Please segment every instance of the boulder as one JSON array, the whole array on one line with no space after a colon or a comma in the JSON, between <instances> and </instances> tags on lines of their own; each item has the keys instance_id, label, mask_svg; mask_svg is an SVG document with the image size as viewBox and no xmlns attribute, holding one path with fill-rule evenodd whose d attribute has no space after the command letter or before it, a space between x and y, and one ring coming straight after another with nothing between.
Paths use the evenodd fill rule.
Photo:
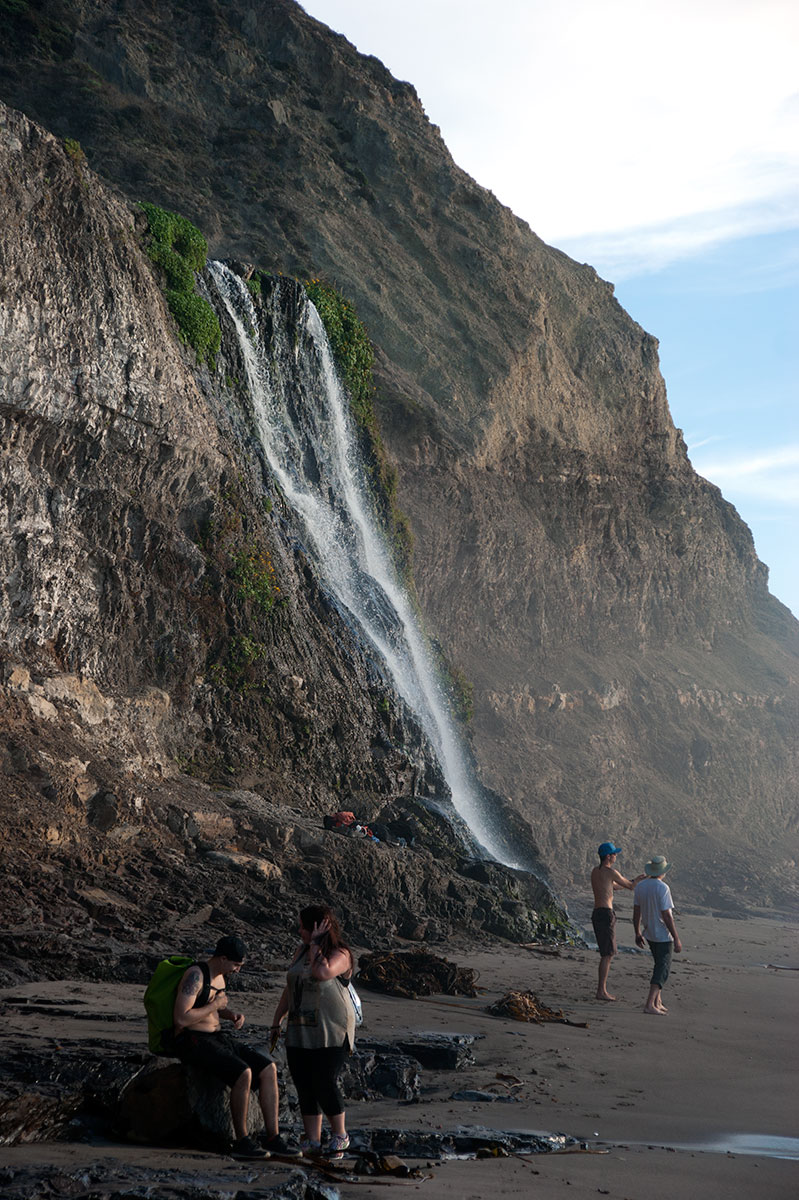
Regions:
<instances>
[{"instance_id":1,"label":"boulder","mask_svg":"<svg viewBox=\"0 0 799 1200\"><path fill-rule=\"evenodd\" d=\"M233 1127L230 1113L229 1088L206 1073L175 1062L166 1065L154 1058L130 1081L120 1100L118 1125L120 1134L132 1141L143 1144L173 1143L225 1145L233 1140ZM248 1133L253 1134L263 1129L263 1121L257 1097L251 1094L248 1117Z\"/></svg>"},{"instance_id":2,"label":"boulder","mask_svg":"<svg viewBox=\"0 0 799 1200\"><path fill-rule=\"evenodd\" d=\"M348 1060L340 1077L339 1083L343 1095L348 1099L365 1100L377 1095L407 1101L418 1099L420 1087L419 1064L417 1060L389 1045L373 1045L360 1043Z\"/></svg>"},{"instance_id":3,"label":"boulder","mask_svg":"<svg viewBox=\"0 0 799 1200\"><path fill-rule=\"evenodd\" d=\"M475 1063L471 1048L478 1035L454 1033L421 1033L398 1038L391 1042L385 1042L372 1039L360 1039L358 1045L358 1052L371 1054L377 1059L393 1056L406 1057L425 1068L432 1070L460 1070Z\"/></svg>"}]
</instances>

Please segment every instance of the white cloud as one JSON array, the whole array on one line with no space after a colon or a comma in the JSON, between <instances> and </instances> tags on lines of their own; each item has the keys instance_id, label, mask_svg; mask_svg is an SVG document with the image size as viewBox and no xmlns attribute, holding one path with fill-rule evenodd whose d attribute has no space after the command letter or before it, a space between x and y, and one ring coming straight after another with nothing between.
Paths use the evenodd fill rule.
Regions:
<instances>
[{"instance_id":1,"label":"white cloud","mask_svg":"<svg viewBox=\"0 0 799 1200\"><path fill-rule=\"evenodd\" d=\"M717 443L717 442L725 440L722 435L710 435L691 443L691 453L709 444Z\"/></svg>"},{"instance_id":2,"label":"white cloud","mask_svg":"<svg viewBox=\"0 0 799 1200\"><path fill-rule=\"evenodd\" d=\"M513 43L493 43L489 25L480 24L480 53L489 88L473 87L471 104L463 90L459 97L462 120L456 118L451 147L458 162L467 158L500 196L550 241L674 222L700 214L771 201L799 191L799 112L795 103L799 13L795 5L757 0L693 0L689 5L678 0L566 0L558 5L498 2L493 9L517 11ZM474 138L474 109L483 110L477 133L491 134Z\"/></svg>"},{"instance_id":3,"label":"white cloud","mask_svg":"<svg viewBox=\"0 0 799 1200\"><path fill-rule=\"evenodd\" d=\"M556 241L559 247L578 260L590 262L600 274L615 281L660 270L674 262L696 257L723 245L754 236L799 230L799 177L795 195L775 196L759 205L752 205L709 212L700 212L656 226L634 227L618 232L598 233L574 238L566 237ZM778 286L781 279L787 282L796 279L797 265L795 252L792 261L770 264L770 270L763 263L758 274L750 273L745 285L747 291Z\"/></svg>"},{"instance_id":4,"label":"white cloud","mask_svg":"<svg viewBox=\"0 0 799 1200\"><path fill-rule=\"evenodd\" d=\"M790 445L734 458L699 461L691 454L693 464L697 472L714 483L733 498L740 497L778 503L785 505L799 504L799 445Z\"/></svg>"},{"instance_id":5,"label":"white cloud","mask_svg":"<svg viewBox=\"0 0 799 1200\"><path fill-rule=\"evenodd\" d=\"M493 0L488 14L483 0L406 0L399 6L364 0L307 0L308 11L342 31L364 52L377 54L395 74L413 81L432 120L438 123L455 160L549 241L568 248L579 239L584 256L617 276L660 266L724 240L794 226L799 220L799 102L796 65L799 60L799 7L794 0L505 0Z\"/></svg>"}]
</instances>

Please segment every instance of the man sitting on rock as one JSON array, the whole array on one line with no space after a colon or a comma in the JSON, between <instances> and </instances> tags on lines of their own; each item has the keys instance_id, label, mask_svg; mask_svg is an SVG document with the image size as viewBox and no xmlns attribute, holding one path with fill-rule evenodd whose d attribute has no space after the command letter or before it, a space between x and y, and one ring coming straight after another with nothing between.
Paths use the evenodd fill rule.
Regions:
<instances>
[{"instance_id":1,"label":"man sitting on rock","mask_svg":"<svg viewBox=\"0 0 799 1200\"><path fill-rule=\"evenodd\" d=\"M207 962L208 983L200 964L194 964L187 969L180 982L174 1007L174 1032L170 1050L186 1065L201 1068L230 1087L230 1106L235 1138L232 1155L239 1159L263 1159L267 1154L292 1155L298 1153L289 1148L278 1132L278 1088L275 1062L267 1053L247 1046L233 1034L243 1026L244 1016L228 1007L226 979L240 971L247 954L245 945L239 937L227 935L219 939L213 955ZM250 1091L255 1079L266 1131L262 1148L246 1133ZM231 1022L233 1029L224 1031L221 1027L222 1019Z\"/></svg>"}]
</instances>

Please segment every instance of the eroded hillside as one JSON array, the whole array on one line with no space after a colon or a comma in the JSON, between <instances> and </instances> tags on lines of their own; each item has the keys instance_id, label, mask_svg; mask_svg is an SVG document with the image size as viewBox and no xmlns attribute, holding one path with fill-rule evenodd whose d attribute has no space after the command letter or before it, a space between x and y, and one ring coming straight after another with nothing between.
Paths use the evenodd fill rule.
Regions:
<instances>
[{"instance_id":1,"label":"eroded hillside","mask_svg":"<svg viewBox=\"0 0 799 1200\"><path fill-rule=\"evenodd\" d=\"M399 496L416 533L415 578L427 621L449 656L476 685L472 741L484 781L516 807L561 888L578 893L598 840L612 835L625 846L628 864L659 846L680 862L680 894L716 906L784 902L794 891L797 852L797 623L772 596L746 527L719 491L694 474L669 414L655 340L623 313L607 283L549 246L456 167L412 88L303 13L291 0L152 4L46 1L10 19L1 84L6 99L82 145L95 169L135 198L149 198L185 212L209 234L214 253L235 255L269 269L331 278L355 303L377 346L380 422L399 471Z\"/></svg>"}]
</instances>

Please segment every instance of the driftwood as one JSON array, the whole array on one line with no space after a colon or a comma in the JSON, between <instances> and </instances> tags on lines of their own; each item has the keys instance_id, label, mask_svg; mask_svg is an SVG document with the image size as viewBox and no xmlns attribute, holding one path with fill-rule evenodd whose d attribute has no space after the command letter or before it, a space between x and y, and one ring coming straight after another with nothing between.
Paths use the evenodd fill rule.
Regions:
<instances>
[{"instance_id":1,"label":"driftwood","mask_svg":"<svg viewBox=\"0 0 799 1200\"><path fill-rule=\"evenodd\" d=\"M524 1082L517 1076L509 1074L498 1072L495 1077L507 1090L510 1095L513 1095L524 1087Z\"/></svg>"},{"instance_id":2,"label":"driftwood","mask_svg":"<svg viewBox=\"0 0 799 1200\"><path fill-rule=\"evenodd\" d=\"M358 983L373 990L409 999L438 993L476 997L476 982L479 973L473 969L461 968L449 961L427 952L414 951L405 953L386 952L361 955L359 959Z\"/></svg>"},{"instance_id":3,"label":"driftwood","mask_svg":"<svg viewBox=\"0 0 799 1200\"><path fill-rule=\"evenodd\" d=\"M520 943L518 947L544 956L553 957L561 957L561 952L559 948L550 946L540 943Z\"/></svg>"},{"instance_id":4,"label":"driftwood","mask_svg":"<svg viewBox=\"0 0 799 1200\"><path fill-rule=\"evenodd\" d=\"M516 1020L540 1024L549 1023L560 1023L580 1028L588 1028L588 1023L574 1022L565 1017L562 1010L553 1010L538 1000L534 993L530 992L509 991L486 1010L493 1015L509 1017Z\"/></svg>"}]
</instances>

